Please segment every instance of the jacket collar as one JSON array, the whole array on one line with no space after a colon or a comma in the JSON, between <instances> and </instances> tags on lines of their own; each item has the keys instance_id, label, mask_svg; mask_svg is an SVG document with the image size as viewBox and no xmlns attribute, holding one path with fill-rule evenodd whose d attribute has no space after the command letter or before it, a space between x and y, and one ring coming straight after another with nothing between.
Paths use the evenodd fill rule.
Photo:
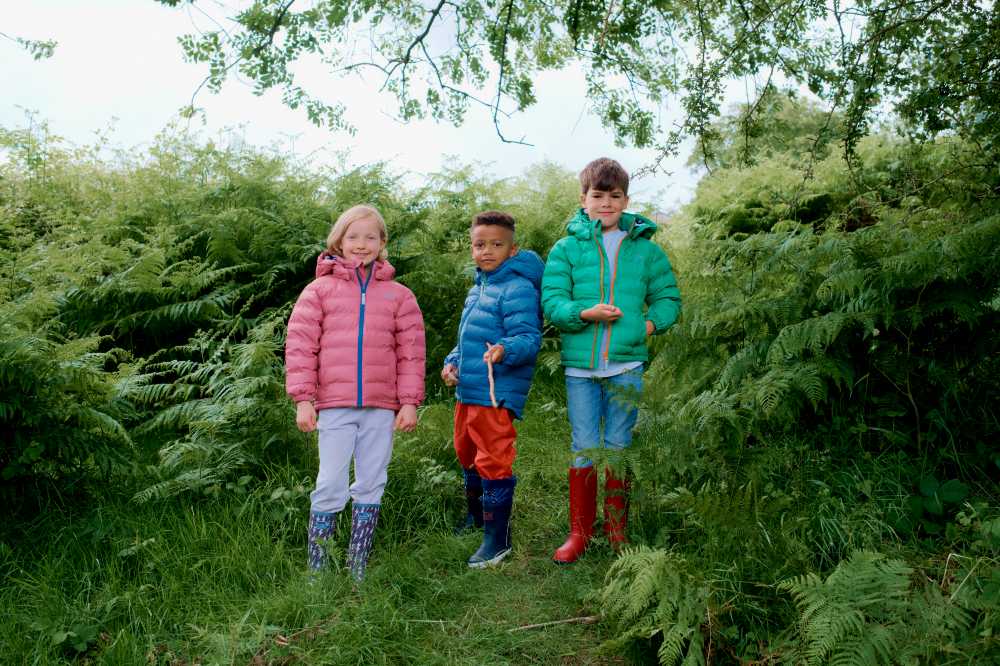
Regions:
<instances>
[{"instance_id":1,"label":"jacket collar","mask_svg":"<svg viewBox=\"0 0 1000 666\"><path fill-rule=\"evenodd\" d=\"M627 232L627 237L631 239L646 238L651 238L655 232L657 227L656 223L642 215L624 212L619 222L619 229ZM567 224L567 234L582 240L591 240L601 235L600 226L600 220L591 220L582 207Z\"/></svg>"},{"instance_id":2,"label":"jacket collar","mask_svg":"<svg viewBox=\"0 0 1000 666\"><path fill-rule=\"evenodd\" d=\"M480 284L485 281L489 283L499 283L519 275L528 279L538 288L540 287L542 275L544 271L544 263L536 253L530 250L520 249L517 253L508 258L492 271L486 271L476 268L476 284Z\"/></svg>"},{"instance_id":3,"label":"jacket collar","mask_svg":"<svg viewBox=\"0 0 1000 666\"><path fill-rule=\"evenodd\" d=\"M356 269L361 265L357 262L348 261L340 257L323 251L317 258L315 273L316 278L328 275L344 280L354 280L356 275ZM388 261L377 260L372 265L374 273L372 277L376 280L388 281L394 279L395 269Z\"/></svg>"}]
</instances>

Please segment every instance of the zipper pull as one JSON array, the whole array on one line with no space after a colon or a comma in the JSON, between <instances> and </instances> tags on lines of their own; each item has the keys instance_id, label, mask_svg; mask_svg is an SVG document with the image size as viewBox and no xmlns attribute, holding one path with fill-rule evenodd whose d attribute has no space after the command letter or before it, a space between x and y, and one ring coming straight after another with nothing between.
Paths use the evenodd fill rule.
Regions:
<instances>
[{"instance_id":1,"label":"zipper pull","mask_svg":"<svg viewBox=\"0 0 1000 666\"><path fill-rule=\"evenodd\" d=\"M367 293L363 292L361 294L361 304L363 307L366 303L366 294Z\"/></svg>"}]
</instances>

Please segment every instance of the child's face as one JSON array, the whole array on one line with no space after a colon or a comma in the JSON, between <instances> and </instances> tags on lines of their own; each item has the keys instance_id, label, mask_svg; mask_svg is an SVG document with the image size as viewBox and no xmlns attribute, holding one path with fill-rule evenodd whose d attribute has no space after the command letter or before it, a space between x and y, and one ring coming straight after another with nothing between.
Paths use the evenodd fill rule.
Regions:
<instances>
[{"instance_id":1,"label":"child's face","mask_svg":"<svg viewBox=\"0 0 1000 666\"><path fill-rule=\"evenodd\" d=\"M385 245L385 241L381 234L381 226L376 219L368 217L359 219L351 223L347 229L341 242L342 253L345 260L367 265L375 261Z\"/></svg>"},{"instance_id":2,"label":"child's face","mask_svg":"<svg viewBox=\"0 0 1000 666\"><path fill-rule=\"evenodd\" d=\"M476 225L471 232L472 257L478 268L484 271L491 271L499 267L502 262L517 252L517 247L514 242L512 230L500 225Z\"/></svg>"},{"instance_id":3,"label":"child's face","mask_svg":"<svg viewBox=\"0 0 1000 666\"><path fill-rule=\"evenodd\" d=\"M581 204L588 216L593 220L599 220L604 231L616 229L620 219L628 204L628 198L624 191L617 187L609 191L590 188L586 193L581 195Z\"/></svg>"}]
</instances>

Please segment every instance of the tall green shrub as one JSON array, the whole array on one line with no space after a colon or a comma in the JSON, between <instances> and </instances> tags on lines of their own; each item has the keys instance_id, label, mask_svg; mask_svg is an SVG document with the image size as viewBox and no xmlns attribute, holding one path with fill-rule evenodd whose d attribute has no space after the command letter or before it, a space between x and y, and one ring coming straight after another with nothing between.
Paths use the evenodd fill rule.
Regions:
<instances>
[{"instance_id":1,"label":"tall green shrub","mask_svg":"<svg viewBox=\"0 0 1000 666\"><path fill-rule=\"evenodd\" d=\"M801 630L803 643L813 645L805 624L796 630L776 583L837 568L857 549L893 552L914 569L937 575L950 552L969 553L981 547L961 540L956 518L959 505L988 507L989 520L996 516L997 437L1000 340L1000 184L992 154L952 138L917 146L882 135L860 141L856 163L792 152L762 158L749 169L721 168L701 181L695 201L667 224L679 244L670 248L685 305L682 319L672 331L654 342L658 353L648 369L641 437L629 456L636 483L637 533L668 559L682 558L689 570L704 570L709 580L700 630L707 645L750 659L777 658L787 652L778 636ZM940 656L941 641L955 640L973 660L995 653L995 640L976 641L975 634L993 631L997 601L956 597L957 612L968 618L942 633L898 631L879 637L885 615L824 636L845 649L836 658L892 662L901 644L917 659ZM677 608L684 598L663 572L642 578L646 596L611 604L609 611L633 602L627 624L668 634L663 605L640 601L661 595ZM995 543L968 577L974 588L989 589L998 574ZM625 594L639 560L633 557L610 574L605 595ZM903 623L911 612L944 612L948 609L909 596L892 621ZM661 654L661 663L675 663L683 653L673 648ZM835 652L809 647L819 664ZM643 639L624 630L618 637L633 645ZM903 551L903 543L920 548L920 554Z\"/></svg>"}]
</instances>

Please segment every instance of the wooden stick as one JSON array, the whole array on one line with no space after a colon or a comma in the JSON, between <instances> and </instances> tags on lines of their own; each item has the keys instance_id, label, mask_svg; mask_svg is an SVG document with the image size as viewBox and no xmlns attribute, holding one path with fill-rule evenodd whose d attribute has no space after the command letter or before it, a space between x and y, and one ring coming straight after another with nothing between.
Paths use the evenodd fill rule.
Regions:
<instances>
[{"instance_id":1,"label":"wooden stick","mask_svg":"<svg viewBox=\"0 0 1000 666\"><path fill-rule=\"evenodd\" d=\"M509 629L508 633L531 629L542 628L557 625L570 623L591 624L597 623L601 619L599 615L584 616L540 623L526 625Z\"/></svg>"},{"instance_id":2,"label":"wooden stick","mask_svg":"<svg viewBox=\"0 0 1000 666\"><path fill-rule=\"evenodd\" d=\"M498 405L495 395L495 385L493 371L492 356L487 356L487 365L488 371L489 389L492 406L497 409ZM485 342L488 351L492 350L492 345L488 342Z\"/></svg>"}]
</instances>

